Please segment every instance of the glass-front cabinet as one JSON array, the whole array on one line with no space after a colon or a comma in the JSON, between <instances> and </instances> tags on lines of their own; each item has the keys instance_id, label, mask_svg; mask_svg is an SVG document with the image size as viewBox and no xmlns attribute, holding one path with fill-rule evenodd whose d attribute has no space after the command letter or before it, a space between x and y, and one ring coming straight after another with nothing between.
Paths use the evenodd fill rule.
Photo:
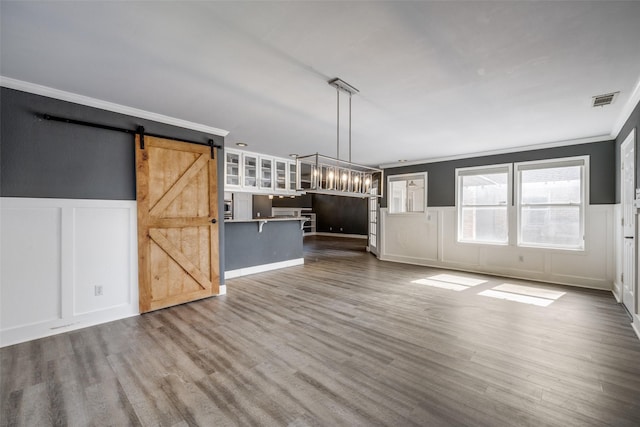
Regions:
<instances>
[{"instance_id":1,"label":"glass-front cabinet","mask_svg":"<svg viewBox=\"0 0 640 427\"><path fill-rule=\"evenodd\" d=\"M241 150L225 149L225 186L234 191L242 191L260 194L295 195L297 186L296 162L289 159L279 158Z\"/></svg>"},{"instance_id":2,"label":"glass-front cabinet","mask_svg":"<svg viewBox=\"0 0 640 427\"><path fill-rule=\"evenodd\" d=\"M240 186L240 154L232 152L225 152L225 182L227 186Z\"/></svg>"},{"instance_id":3,"label":"glass-front cabinet","mask_svg":"<svg viewBox=\"0 0 640 427\"><path fill-rule=\"evenodd\" d=\"M253 155L245 154L242 155L243 159L243 177L244 175L243 187L248 188L257 188L258 184L257 180L258 176L257 173L258 157Z\"/></svg>"},{"instance_id":4,"label":"glass-front cabinet","mask_svg":"<svg viewBox=\"0 0 640 427\"><path fill-rule=\"evenodd\" d=\"M283 191L287 189L287 162L278 160L275 160L275 189L278 190L283 190Z\"/></svg>"},{"instance_id":5,"label":"glass-front cabinet","mask_svg":"<svg viewBox=\"0 0 640 427\"><path fill-rule=\"evenodd\" d=\"M288 189L291 191L296 191L297 183L297 166L295 162L289 162L288 164L289 172L288 185Z\"/></svg>"},{"instance_id":6,"label":"glass-front cabinet","mask_svg":"<svg viewBox=\"0 0 640 427\"><path fill-rule=\"evenodd\" d=\"M273 160L268 158L260 158L260 189L273 189Z\"/></svg>"}]
</instances>

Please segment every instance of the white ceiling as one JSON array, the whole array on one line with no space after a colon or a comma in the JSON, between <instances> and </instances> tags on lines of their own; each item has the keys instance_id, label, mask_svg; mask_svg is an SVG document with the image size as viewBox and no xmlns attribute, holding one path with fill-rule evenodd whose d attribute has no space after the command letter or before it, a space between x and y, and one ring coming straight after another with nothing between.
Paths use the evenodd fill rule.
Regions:
<instances>
[{"instance_id":1,"label":"white ceiling","mask_svg":"<svg viewBox=\"0 0 640 427\"><path fill-rule=\"evenodd\" d=\"M253 151L276 155L321 153L336 156L336 92L326 81L337 76L361 90L353 99L353 161L370 164L445 157L612 135L627 111L640 77L640 2L167 2L1 2L1 38L0 75L227 130L226 146L245 141ZM591 96L616 91L621 92L613 106L591 108ZM346 96L342 98L341 158L347 158Z\"/></svg>"}]
</instances>

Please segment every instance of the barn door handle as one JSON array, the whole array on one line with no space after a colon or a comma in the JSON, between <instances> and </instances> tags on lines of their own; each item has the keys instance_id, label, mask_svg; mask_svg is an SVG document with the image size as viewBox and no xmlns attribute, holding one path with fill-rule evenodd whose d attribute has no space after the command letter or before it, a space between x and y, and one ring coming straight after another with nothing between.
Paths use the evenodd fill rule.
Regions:
<instances>
[{"instance_id":1,"label":"barn door handle","mask_svg":"<svg viewBox=\"0 0 640 427\"><path fill-rule=\"evenodd\" d=\"M634 239L634 237L632 236L625 236L625 239Z\"/></svg>"},{"instance_id":2,"label":"barn door handle","mask_svg":"<svg viewBox=\"0 0 640 427\"><path fill-rule=\"evenodd\" d=\"M218 223L217 222L217 219L213 218L212 220L211 218L211 223L214 224Z\"/></svg>"}]
</instances>

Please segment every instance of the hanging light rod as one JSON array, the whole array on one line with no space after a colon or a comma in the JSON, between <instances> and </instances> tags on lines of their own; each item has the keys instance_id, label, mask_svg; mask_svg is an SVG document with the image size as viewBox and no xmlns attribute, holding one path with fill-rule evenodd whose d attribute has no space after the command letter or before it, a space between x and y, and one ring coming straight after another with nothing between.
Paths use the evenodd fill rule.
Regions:
<instances>
[{"instance_id":1,"label":"hanging light rod","mask_svg":"<svg viewBox=\"0 0 640 427\"><path fill-rule=\"evenodd\" d=\"M328 80L328 84L344 91L350 94L356 94L360 91L348 83L339 78L335 78L329 81Z\"/></svg>"},{"instance_id":2,"label":"hanging light rod","mask_svg":"<svg viewBox=\"0 0 640 427\"><path fill-rule=\"evenodd\" d=\"M335 78L327 82L336 89L337 99L336 109L337 115L336 137L337 149L336 157L330 157L319 153L303 156L296 156L296 189L301 192L356 197L382 197L383 191L384 174L383 170L351 162L351 101L352 95L359 93L359 90L339 78ZM346 92L349 96L349 155L348 160L340 159L340 91Z\"/></svg>"}]
</instances>

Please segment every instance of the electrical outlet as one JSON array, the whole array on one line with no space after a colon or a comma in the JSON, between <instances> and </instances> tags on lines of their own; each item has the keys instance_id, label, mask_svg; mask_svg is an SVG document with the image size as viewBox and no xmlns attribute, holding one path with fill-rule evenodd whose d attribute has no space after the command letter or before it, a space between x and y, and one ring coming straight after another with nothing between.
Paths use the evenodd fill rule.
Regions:
<instances>
[{"instance_id":1,"label":"electrical outlet","mask_svg":"<svg viewBox=\"0 0 640 427\"><path fill-rule=\"evenodd\" d=\"M519 262L524 262L524 257L523 255L519 255Z\"/></svg>"},{"instance_id":2,"label":"electrical outlet","mask_svg":"<svg viewBox=\"0 0 640 427\"><path fill-rule=\"evenodd\" d=\"M103 294L103 286L101 285L95 285L94 288L94 292L95 296L102 296Z\"/></svg>"},{"instance_id":3,"label":"electrical outlet","mask_svg":"<svg viewBox=\"0 0 640 427\"><path fill-rule=\"evenodd\" d=\"M343 227L340 227L340 231L342 232L343 231Z\"/></svg>"}]
</instances>

